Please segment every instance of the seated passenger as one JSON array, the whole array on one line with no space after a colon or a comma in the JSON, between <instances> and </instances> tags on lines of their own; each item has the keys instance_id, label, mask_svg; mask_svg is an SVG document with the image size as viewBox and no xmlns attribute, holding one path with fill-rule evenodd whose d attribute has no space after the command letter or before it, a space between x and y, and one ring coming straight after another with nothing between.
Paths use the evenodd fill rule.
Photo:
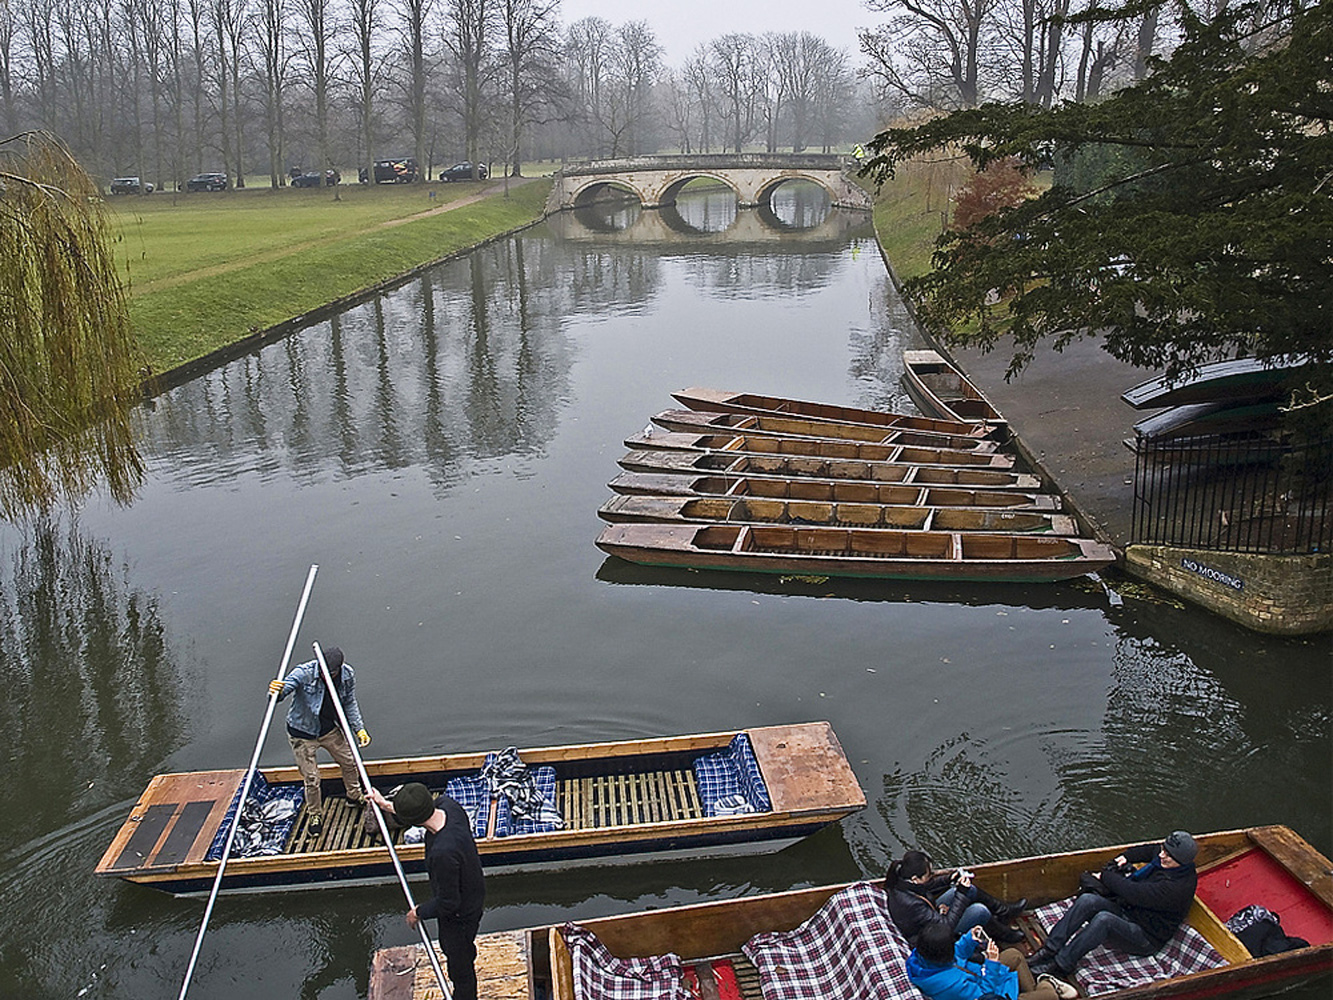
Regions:
<instances>
[{"instance_id":1,"label":"seated passenger","mask_svg":"<svg viewBox=\"0 0 1333 1000\"><path fill-rule=\"evenodd\" d=\"M970 875L956 870L934 871L928 856L921 851L911 850L889 865L884 882L891 919L909 943L914 945L924 926L934 922L944 922L954 934L963 934L981 925L989 937L1003 944L1015 944L1024 941L1024 934L1003 924L1026 908L1026 898L1013 903L1004 903L972 884Z\"/></svg>"},{"instance_id":2,"label":"seated passenger","mask_svg":"<svg viewBox=\"0 0 1333 1000\"><path fill-rule=\"evenodd\" d=\"M1030 960L1034 971L1068 977L1084 956L1104 942L1132 955L1145 956L1157 953L1173 936L1192 906L1198 878L1194 863L1198 847L1189 833L1175 830L1161 845L1140 845L1128 849L1107 864L1101 873L1085 873L1079 882L1084 890L1052 929L1046 941Z\"/></svg>"},{"instance_id":3,"label":"seated passenger","mask_svg":"<svg viewBox=\"0 0 1333 1000\"><path fill-rule=\"evenodd\" d=\"M995 942L966 933L956 940L944 921L934 921L923 928L905 965L910 981L930 1000L1071 1000L1079 994L1075 987L1048 975L1036 980L1018 949L1007 949L1001 954Z\"/></svg>"}]
</instances>

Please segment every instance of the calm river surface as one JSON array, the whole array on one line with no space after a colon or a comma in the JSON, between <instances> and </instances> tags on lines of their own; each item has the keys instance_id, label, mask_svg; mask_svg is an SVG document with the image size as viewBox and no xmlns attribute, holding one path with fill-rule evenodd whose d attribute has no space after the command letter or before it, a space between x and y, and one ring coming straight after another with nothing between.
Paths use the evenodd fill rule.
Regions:
<instances>
[{"instance_id":1,"label":"calm river surface","mask_svg":"<svg viewBox=\"0 0 1333 1000\"><path fill-rule=\"evenodd\" d=\"M943 862L969 862L1261 823L1289 823L1327 854L1333 849L1333 696L1328 642L1268 640L1113 579L1114 595L1092 581L1046 586L816 584L634 567L606 558L592 545L623 441L686 386L704 385L911 410L899 381L902 350L916 342L865 223L831 213L797 190L766 217L699 195L673 213L567 215L437 269L385 295L172 390L144 413L151 473L138 501L125 510L98 501L50 523L0 527L0 698L6 802L0 828L0 997L175 998L204 905L89 874L148 778L160 771L243 766L250 755L309 565L320 566L296 652L306 659L312 639L341 646L354 666L373 754L388 756L639 737L827 718L834 726L869 798L865 812L778 855L491 879L483 931L872 876L906 846L922 846ZM364 997L373 950L412 941L396 887L221 898L194 977L191 998ZM291 762L278 717L261 761ZM1327 997L1327 981L1301 995Z\"/></svg>"}]
</instances>

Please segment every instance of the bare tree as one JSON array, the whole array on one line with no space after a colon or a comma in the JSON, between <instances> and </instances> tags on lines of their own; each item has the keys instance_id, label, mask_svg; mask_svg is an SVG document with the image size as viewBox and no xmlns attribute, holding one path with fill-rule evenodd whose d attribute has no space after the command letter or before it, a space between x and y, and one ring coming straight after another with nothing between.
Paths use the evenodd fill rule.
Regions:
<instances>
[{"instance_id":1,"label":"bare tree","mask_svg":"<svg viewBox=\"0 0 1333 1000\"><path fill-rule=\"evenodd\" d=\"M498 29L499 0L448 0L448 28L444 40L460 71L462 86L462 102L461 111L466 157L473 165L473 180L478 179L480 157L480 140L483 126L492 51Z\"/></svg>"},{"instance_id":2,"label":"bare tree","mask_svg":"<svg viewBox=\"0 0 1333 1000\"><path fill-rule=\"evenodd\" d=\"M321 173L332 166L329 145L329 105L332 70L331 65L332 54L330 45L333 23L330 0L296 0L297 19L300 26L303 60L309 75L309 83L314 97L316 129L317 168Z\"/></svg>"},{"instance_id":3,"label":"bare tree","mask_svg":"<svg viewBox=\"0 0 1333 1000\"><path fill-rule=\"evenodd\" d=\"M263 66L264 116L269 156L270 186L275 189L285 185L285 126L284 103L288 66L287 37L287 0L264 0L259 13L259 44Z\"/></svg>"},{"instance_id":4,"label":"bare tree","mask_svg":"<svg viewBox=\"0 0 1333 1000\"><path fill-rule=\"evenodd\" d=\"M572 82L573 101L585 125L584 148L594 156L603 153L600 134L594 130L602 118L602 91L606 73L611 60L612 38L612 25L602 18L588 17L571 24L566 34L565 55Z\"/></svg>"},{"instance_id":5,"label":"bare tree","mask_svg":"<svg viewBox=\"0 0 1333 1000\"><path fill-rule=\"evenodd\" d=\"M7 134L15 134L19 131L18 114L14 91L14 56L17 21L12 8L11 0L0 0L0 103L3 107Z\"/></svg>"},{"instance_id":6,"label":"bare tree","mask_svg":"<svg viewBox=\"0 0 1333 1000\"><path fill-rule=\"evenodd\" d=\"M407 59L407 82L405 87L407 111L414 142L414 154L419 167L426 166L427 98L426 36L428 23L433 7L433 0L400 0L398 7L401 34Z\"/></svg>"},{"instance_id":7,"label":"bare tree","mask_svg":"<svg viewBox=\"0 0 1333 1000\"><path fill-rule=\"evenodd\" d=\"M758 40L751 34L730 33L713 40L709 45L710 66L716 88L723 105L723 118L730 128L733 148L738 153L755 132L760 107L758 82L761 77L758 71L761 58Z\"/></svg>"},{"instance_id":8,"label":"bare tree","mask_svg":"<svg viewBox=\"0 0 1333 1000\"><path fill-rule=\"evenodd\" d=\"M645 132L649 127L651 112L651 87L660 69L661 48L646 20L629 21L620 26L616 33L616 45L613 50L616 85L624 112L624 128L621 133L627 154L641 152Z\"/></svg>"},{"instance_id":9,"label":"bare tree","mask_svg":"<svg viewBox=\"0 0 1333 1000\"><path fill-rule=\"evenodd\" d=\"M994 50L998 0L865 0L869 9L890 15L890 20L878 29L861 33L861 50L871 61L869 72L885 86L902 93L906 98L925 106L945 109L976 106L983 94L985 62L982 54Z\"/></svg>"},{"instance_id":10,"label":"bare tree","mask_svg":"<svg viewBox=\"0 0 1333 1000\"><path fill-rule=\"evenodd\" d=\"M373 181L374 141L374 101L377 73L375 47L376 34L379 27L379 15L378 0L349 0L354 47L350 60L354 80L358 88L361 136L361 167L369 181Z\"/></svg>"},{"instance_id":11,"label":"bare tree","mask_svg":"<svg viewBox=\"0 0 1333 1000\"><path fill-rule=\"evenodd\" d=\"M699 147L702 152L710 152L712 145L712 127L714 108L714 98L712 78L709 67L708 52L706 46L700 45L682 67L681 74L682 82L687 89L690 101L698 109L699 131Z\"/></svg>"},{"instance_id":12,"label":"bare tree","mask_svg":"<svg viewBox=\"0 0 1333 1000\"><path fill-rule=\"evenodd\" d=\"M506 159L514 176L520 175L522 141L526 127L542 121L562 104L557 71L558 43L555 22L560 0L499 0L499 17L503 32L503 84L507 107Z\"/></svg>"}]
</instances>

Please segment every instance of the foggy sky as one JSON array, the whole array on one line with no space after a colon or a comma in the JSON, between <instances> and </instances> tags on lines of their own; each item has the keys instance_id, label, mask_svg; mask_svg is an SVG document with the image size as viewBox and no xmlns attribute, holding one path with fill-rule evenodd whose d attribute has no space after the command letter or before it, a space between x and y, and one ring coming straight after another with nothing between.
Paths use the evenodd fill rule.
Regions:
<instances>
[{"instance_id":1,"label":"foggy sky","mask_svg":"<svg viewBox=\"0 0 1333 1000\"><path fill-rule=\"evenodd\" d=\"M714 0L673 0L660 4L626 3L622 0L561 0L561 19L566 26L584 17L598 16L615 25L634 20L647 20L664 50L664 63L675 68L688 58L696 46L728 32L809 31L824 38L835 47L847 49L854 61L857 56L857 28L873 26L883 17L868 10L857 0Z\"/></svg>"}]
</instances>

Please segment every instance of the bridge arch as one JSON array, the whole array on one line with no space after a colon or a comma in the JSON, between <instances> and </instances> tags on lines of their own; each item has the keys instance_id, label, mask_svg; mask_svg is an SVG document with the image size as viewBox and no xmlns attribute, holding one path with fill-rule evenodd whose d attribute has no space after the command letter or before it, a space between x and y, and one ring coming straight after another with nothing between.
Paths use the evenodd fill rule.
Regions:
<instances>
[{"instance_id":1,"label":"bridge arch","mask_svg":"<svg viewBox=\"0 0 1333 1000\"><path fill-rule=\"evenodd\" d=\"M584 207L604 198L609 193L614 191L638 199L641 204L646 202L645 194L631 183L619 178L596 177L572 191L570 207Z\"/></svg>"},{"instance_id":2,"label":"bridge arch","mask_svg":"<svg viewBox=\"0 0 1333 1000\"><path fill-rule=\"evenodd\" d=\"M594 196L587 193L601 185L620 187L638 196L644 209L654 209L674 201L682 187L692 179L703 177L721 182L735 192L738 207L752 207L768 200L773 190L783 182L798 178L812 181L828 190L832 206L869 212L873 206L870 196L849 176L855 162L839 156L821 154L703 154L676 156L649 156L618 160L604 160L568 165L556 173L546 211L558 212Z\"/></svg>"}]
</instances>

